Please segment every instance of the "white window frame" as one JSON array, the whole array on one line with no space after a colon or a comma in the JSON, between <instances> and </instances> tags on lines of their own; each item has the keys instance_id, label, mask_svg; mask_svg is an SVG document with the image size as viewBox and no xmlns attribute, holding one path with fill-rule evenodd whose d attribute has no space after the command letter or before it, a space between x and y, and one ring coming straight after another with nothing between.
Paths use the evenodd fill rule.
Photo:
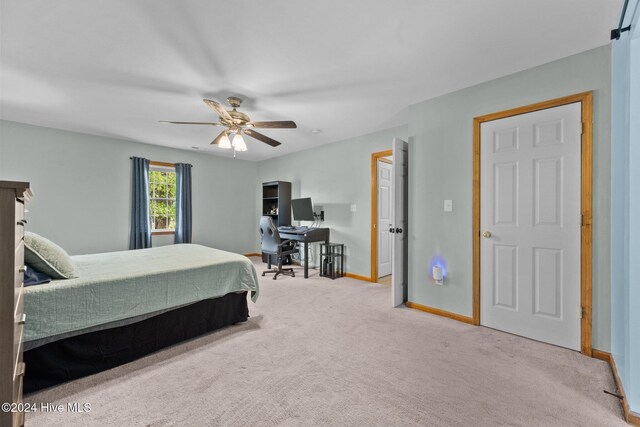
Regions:
<instances>
[{"instance_id":1,"label":"white window frame","mask_svg":"<svg viewBox=\"0 0 640 427\"><path fill-rule=\"evenodd\" d=\"M150 161L149 172L155 171L159 172L170 173L174 173L175 175L176 170L174 165L167 163L156 162ZM175 233L175 228L155 229L153 228L155 224L154 218L151 214L151 208L149 214L150 215L151 229L152 235L158 235L171 234ZM158 198L154 197L151 193L151 174L150 172L149 181L149 204L151 207L151 202L155 200L162 200L169 201L173 200L175 206L176 198ZM167 215L167 225L170 224L169 217ZM174 219L174 225L175 223L175 217Z\"/></svg>"}]
</instances>

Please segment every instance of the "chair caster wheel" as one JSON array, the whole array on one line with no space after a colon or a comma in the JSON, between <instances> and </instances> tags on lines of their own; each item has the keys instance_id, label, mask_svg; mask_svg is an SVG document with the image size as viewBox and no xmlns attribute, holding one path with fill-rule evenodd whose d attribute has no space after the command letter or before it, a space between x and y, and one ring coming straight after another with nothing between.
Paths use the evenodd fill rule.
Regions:
<instances>
[{"instance_id":1,"label":"chair caster wheel","mask_svg":"<svg viewBox=\"0 0 640 427\"><path fill-rule=\"evenodd\" d=\"M292 277L295 277L295 274L292 274Z\"/></svg>"},{"instance_id":2,"label":"chair caster wheel","mask_svg":"<svg viewBox=\"0 0 640 427\"><path fill-rule=\"evenodd\" d=\"M265 273L262 273L262 277L266 276L265 275Z\"/></svg>"}]
</instances>

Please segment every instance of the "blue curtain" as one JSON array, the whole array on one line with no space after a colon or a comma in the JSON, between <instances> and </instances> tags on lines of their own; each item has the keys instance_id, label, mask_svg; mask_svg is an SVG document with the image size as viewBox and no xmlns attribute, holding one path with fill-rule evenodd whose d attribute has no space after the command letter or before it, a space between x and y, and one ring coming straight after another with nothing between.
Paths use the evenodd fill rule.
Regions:
<instances>
[{"instance_id":1,"label":"blue curtain","mask_svg":"<svg viewBox=\"0 0 640 427\"><path fill-rule=\"evenodd\" d=\"M174 243L191 243L192 239L192 196L191 171L192 165L181 163L175 163L176 177L176 225L174 239Z\"/></svg>"},{"instance_id":2,"label":"blue curtain","mask_svg":"<svg viewBox=\"0 0 640 427\"><path fill-rule=\"evenodd\" d=\"M151 230L149 200L149 165L150 161L144 158L132 157L132 194L131 217L131 227L129 249L141 249L151 247Z\"/></svg>"}]
</instances>

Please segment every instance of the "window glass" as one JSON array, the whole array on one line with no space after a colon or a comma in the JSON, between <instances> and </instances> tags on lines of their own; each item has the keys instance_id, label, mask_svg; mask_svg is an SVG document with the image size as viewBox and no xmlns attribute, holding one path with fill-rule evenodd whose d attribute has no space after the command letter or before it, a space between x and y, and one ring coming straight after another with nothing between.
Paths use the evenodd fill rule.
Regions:
<instances>
[{"instance_id":1,"label":"window glass","mask_svg":"<svg viewBox=\"0 0 640 427\"><path fill-rule=\"evenodd\" d=\"M149 188L151 225L152 231L175 231L176 204L176 174L174 168L153 166L150 167Z\"/></svg>"}]
</instances>

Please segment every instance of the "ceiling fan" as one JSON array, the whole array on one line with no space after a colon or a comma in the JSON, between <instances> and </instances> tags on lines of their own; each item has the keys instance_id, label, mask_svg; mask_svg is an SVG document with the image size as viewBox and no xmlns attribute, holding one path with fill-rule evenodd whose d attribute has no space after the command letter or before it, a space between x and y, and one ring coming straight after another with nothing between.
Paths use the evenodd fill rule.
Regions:
<instances>
[{"instance_id":1,"label":"ceiling fan","mask_svg":"<svg viewBox=\"0 0 640 427\"><path fill-rule=\"evenodd\" d=\"M297 128L296 122L290 121L277 121L257 122L251 121L247 114L237 111L237 108L242 104L242 99L234 96L229 96L227 101L233 110L227 110L219 103L213 100L207 99L203 99L204 103L214 110L219 116L220 122L195 122L173 121L160 121L164 123L195 125L223 126L226 127L211 143L227 149L234 148L235 151L246 151L247 147L242 136L244 134L254 138L273 147L280 145L282 143L254 130L254 128ZM229 137L230 134L234 134L232 143Z\"/></svg>"}]
</instances>

